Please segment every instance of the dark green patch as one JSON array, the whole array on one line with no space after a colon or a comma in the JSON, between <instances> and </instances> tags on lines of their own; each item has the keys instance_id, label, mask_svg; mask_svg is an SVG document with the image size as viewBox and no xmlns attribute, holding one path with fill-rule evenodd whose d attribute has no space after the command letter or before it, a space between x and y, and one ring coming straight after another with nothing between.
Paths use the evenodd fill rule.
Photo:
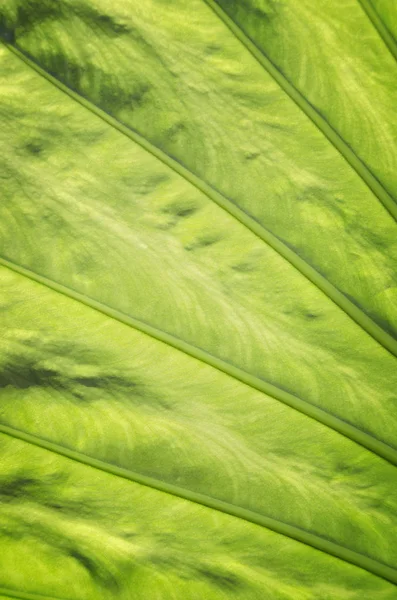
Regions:
<instances>
[{"instance_id":1,"label":"dark green patch","mask_svg":"<svg viewBox=\"0 0 397 600\"><path fill-rule=\"evenodd\" d=\"M44 149L44 147L40 142L36 141L30 141L25 145L25 149L32 154L36 154L37 155L41 153Z\"/></svg>"},{"instance_id":2,"label":"dark green patch","mask_svg":"<svg viewBox=\"0 0 397 600\"><path fill-rule=\"evenodd\" d=\"M18 5L16 24L21 33L25 33L36 25L48 19L54 19L61 15L62 9L62 3L56 2L51 2L40 0L25 0Z\"/></svg>"},{"instance_id":3,"label":"dark green patch","mask_svg":"<svg viewBox=\"0 0 397 600\"><path fill-rule=\"evenodd\" d=\"M91 559L77 550L76 549L72 549L69 554L70 557L74 559L87 570L94 579L98 579L98 575L99 569L94 560Z\"/></svg>"},{"instance_id":4,"label":"dark green patch","mask_svg":"<svg viewBox=\"0 0 397 600\"><path fill-rule=\"evenodd\" d=\"M84 386L89 387L99 388L103 387L104 379L103 379L99 377L79 377L73 379L73 382Z\"/></svg>"},{"instance_id":5,"label":"dark green patch","mask_svg":"<svg viewBox=\"0 0 397 600\"><path fill-rule=\"evenodd\" d=\"M315 313L309 312L308 311L305 315L305 317L309 320L314 320L319 318L320 316L320 315Z\"/></svg>"},{"instance_id":6,"label":"dark green patch","mask_svg":"<svg viewBox=\"0 0 397 600\"><path fill-rule=\"evenodd\" d=\"M68 556L78 562L89 574L93 580L110 590L118 591L120 587L119 583L113 573L111 573L109 569L102 565L100 561L92 557L76 548L72 548L67 552ZM106 554L106 549L103 550Z\"/></svg>"},{"instance_id":7,"label":"dark green patch","mask_svg":"<svg viewBox=\"0 0 397 600\"><path fill-rule=\"evenodd\" d=\"M15 42L15 29L7 24L5 20L0 17L0 38L6 42L10 44L14 44Z\"/></svg>"},{"instance_id":8,"label":"dark green patch","mask_svg":"<svg viewBox=\"0 0 397 600\"><path fill-rule=\"evenodd\" d=\"M170 141L175 141L175 140L180 134L186 130L186 126L181 122L178 122L173 125L168 129L167 134L168 137Z\"/></svg>"},{"instance_id":9,"label":"dark green patch","mask_svg":"<svg viewBox=\"0 0 397 600\"><path fill-rule=\"evenodd\" d=\"M41 366L42 362L46 357L46 353L37 361L25 356L10 356L8 361L3 366L0 375L0 388L12 387L20 390L39 387L44 388L49 388L69 393L71 398L75 397L79 400L94 400L99 397L96 393L86 398L84 394L84 388L100 389L110 393L117 393L136 396L142 397L148 395L145 384L140 381L121 376L116 373L104 373L100 375L83 374L76 376L66 370L71 367L68 361L64 369L50 368ZM69 351L56 346L56 354L68 356ZM80 368L83 361L87 366L88 374L92 367L91 363L86 361L86 357L81 357ZM50 347L48 352L54 354L54 348ZM79 355L76 349L75 360Z\"/></svg>"},{"instance_id":10,"label":"dark green patch","mask_svg":"<svg viewBox=\"0 0 397 600\"><path fill-rule=\"evenodd\" d=\"M38 367L33 363L25 359L17 359L15 362L7 364L3 367L3 371L0 375L0 388L11 386L17 389L27 389L33 387L44 387L48 386L55 387L64 387L64 383L59 379L60 373L53 369L47 369Z\"/></svg>"},{"instance_id":11,"label":"dark green patch","mask_svg":"<svg viewBox=\"0 0 397 600\"><path fill-rule=\"evenodd\" d=\"M209 44L206 49L206 54L210 56L219 53L222 49L223 48L219 45L215 44L211 43L213 44Z\"/></svg>"},{"instance_id":12,"label":"dark green patch","mask_svg":"<svg viewBox=\"0 0 397 600\"><path fill-rule=\"evenodd\" d=\"M182 208L177 211L176 214L178 217L182 217L182 218L190 216L196 212L196 209L194 208Z\"/></svg>"},{"instance_id":13,"label":"dark green patch","mask_svg":"<svg viewBox=\"0 0 397 600\"><path fill-rule=\"evenodd\" d=\"M255 159L259 157L260 156L260 152L258 151L249 151L244 154L245 159L250 161Z\"/></svg>"},{"instance_id":14,"label":"dark green patch","mask_svg":"<svg viewBox=\"0 0 397 600\"><path fill-rule=\"evenodd\" d=\"M50 52L42 56L39 62L42 67L46 69L49 73L77 93L87 98L95 103L99 107L110 114L114 114L131 102L131 95L130 88L127 82L124 82L127 89L121 87L116 75L100 68L96 65L88 63L81 65L69 56L60 52ZM98 90L96 96L89 98L84 90L92 88L95 82L94 89ZM84 85L81 83L84 77Z\"/></svg>"},{"instance_id":15,"label":"dark green patch","mask_svg":"<svg viewBox=\"0 0 397 600\"><path fill-rule=\"evenodd\" d=\"M37 480L33 478L25 477L17 477L13 479L8 481L0 481L0 495L2 496L4 501L5 497L14 499L24 497L27 495L31 495L32 489L37 489Z\"/></svg>"},{"instance_id":16,"label":"dark green patch","mask_svg":"<svg viewBox=\"0 0 397 600\"><path fill-rule=\"evenodd\" d=\"M144 97L146 96L150 89L150 86L146 83L141 82L136 85L129 97L129 104L132 105L132 108L136 108L140 106L143 102Z\"/></svg>"},{"instance_id":17,"label":"dark green patch","mask_svg":"<svg viewBox=\"0 0 397 600\"><path fill-rule=\"evenodd\" d=\"M185 218L190 216L197 212L199 209L196 205L182 204L173 204L162 209L162 213L170 214L179 218Z\"/></svg>"},{"instance_id":18,"label":"dark green patch","mask_svg":"<svg viewBox=\"0 0 397 600\"><path fill-rule=\"evenodd\" d=\"M233 264L231 268L235 271L244 273L247 272L251 272L256 270L256 266L252 263L247 262L243 262L234 265Z\"/></svg>"},{"instance_id":19,"label":"dark green patch","mask_svg":"<svg viewBox=\"0 0 397 600\"><path fill-rule=\"evenodd\" d=\"M201 567L197 569L197 573L204 579L208 581L214 585L224 590L231 592L236 591L243 586L243 582L235 575L232 573L225 573L218 571L205 567Z\"/></svg>"},{"instance_id":20,"label":"dark green patch","mask_svg":"<svg viewBox=\"0 0 397 600\"><path fill-rule=\"evenodd\" d=\"M44 502L46 503L42 503L48 508L49 508L58 512L63 512L65 511L65 507L62 505L58 503L48 502Z\"/></svg>"},{"instance_id":21,"label":"dark green patch","mask_svg":"<svg viewBox=\"0 0 397 600\"><path fill-rule=\"evenodd\" d=\"M97 17L97 22L101 28L106 34L111 35L119 35L124 34L129 32L129 28L126 23L116 19L110 15L102 14Z\"/></svg>"},{"instance_id":22,"label":"dark green patch","mask_svg":"<svg viewBox=\"0 0 397 600\"><path fill-rule=\"evenodd\" d=\"M191 251L211 246L215 244L221 240L222 239L220 236L214 235L207 235L209 236L204 236L185 246L186 251Z\"/></svg>"}]
</instances>

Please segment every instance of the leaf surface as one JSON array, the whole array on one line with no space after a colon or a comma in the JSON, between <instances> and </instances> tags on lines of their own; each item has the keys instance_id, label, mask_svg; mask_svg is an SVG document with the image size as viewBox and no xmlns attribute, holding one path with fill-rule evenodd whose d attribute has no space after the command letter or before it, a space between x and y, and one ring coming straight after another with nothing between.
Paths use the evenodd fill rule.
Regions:
<instances>
[{"instance_id":1,"label":"leaf surface","mask_svg":"<svg viewBox=\"0 0 397 600\"><path fill-rule=\"evenodd\" d=\"M205 2L117 1L112 7L101 0L47 2L7 0L1 10L4 43L0 50L3 178L4 192L0 209L3 342L0 353L2 485L0 592L9 597L69 600L98 598L255 599L397 598L396 539L397 512L396 227L393 217L393 186L392 55L360 4L349 3L340 11L317 0L309 18L306 3L231 3L223 8ZM342 144L336 144L249 46L248 34L262 54L290 69L293 88L328 119ZM352 32L335 51L336 31L351 31L355 18L361 19L370 45L358 49ZM301 23L308 22L323 42L308 46ZM343 153L343 143L349 146L365 167L356 168ZM316 61L319 79L304 79L310 61ZM371 187L372 175L383 189Z\"/></svg>"}]
</instances>

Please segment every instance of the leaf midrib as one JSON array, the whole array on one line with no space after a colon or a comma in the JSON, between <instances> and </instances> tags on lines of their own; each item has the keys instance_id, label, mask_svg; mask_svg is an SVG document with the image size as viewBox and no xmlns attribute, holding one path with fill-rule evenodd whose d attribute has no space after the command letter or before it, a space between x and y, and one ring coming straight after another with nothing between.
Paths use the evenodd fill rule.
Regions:
<instances>
[{"instance_id":1,"label":"leaf midrib","mask_svg":"<svg viewBox=\"0 0 397 600\"><path fill-rule=\"evenodd\" d=\"M226 26L281 88L316 126L350 165L393 218L397 221L397 205L390 193L365 163L355 152L352 148L306 97L300 92L255 42L242 28L239 24L226 13L216 0L203 0L208 6Z\"/></svg>"},{"instance_id":2,"label":"leaf midrib","mask_svg":"<svg viewBox=\"0 0 397 600\"><path fill-rule=\"evenodd\" d=\"M389 462L397 467L397 450L344 420L301 398L234 365L211 354L205 350L181 339L166 331L162 330L100 302L86 295L21 266L6 258L0 256L0 265L14 271L19 274L83 304L113 319L145 334L210 366L242 383L275 399L337 432Z\"/></svg>"},{"instance_id":3,"label":"leaf midrib","mask_svg":"<svg viewBox=\"0 0 397 600\"><path fill-rule=\"evenodd\" d=\"M365 570L392 583L397 585L397 570L390 566L317 535L284 522L261 514L231 503L160 480L114 465L31 434L0 423L0 433L4 434L44 449L80 463L144 486L192 502L265 528L321 551Z\"/></svg>"},{"instance_id":4,"label":"leaf midrib","mask_svg":"<svg viewBox=\"0 0 397 600\"><path fill-rule=\"evenodd\" d=\"M15 55L27 65L48 81L81 105L144 149L177 173L207 196L211 200L228 213L287 261L315 286L330 300L344 312L363 330L375 340L387 351L397 357L397 340L374 321L368 315L314 268L277 237L247 213L241 209L229 199L166 153L154 145L145 138L110 115L73 90L46 71L14 45L2 40L3 44Z\"/></svg>"}]
</instances>

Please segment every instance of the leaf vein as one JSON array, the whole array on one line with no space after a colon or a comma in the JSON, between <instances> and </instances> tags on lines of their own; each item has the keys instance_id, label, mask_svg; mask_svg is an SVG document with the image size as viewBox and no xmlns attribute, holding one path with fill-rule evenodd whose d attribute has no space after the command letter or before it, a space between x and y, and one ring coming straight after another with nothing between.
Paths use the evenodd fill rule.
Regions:
<instances>
[{"instance_id":1,"label":"leaf vein","mask_svg":"<svg viewBox=\"0 0 397 600\"><path fill-rule=\"evenodd\" d=\"M278 84L281 88L295 103L317 127L356 172L394 219L397 220L397 205L392 196L364 162L357 155L350 146L321 114L289 80L282 72L264 53L236 22L222 9L216 0L203 0L209 7L225 24L232 33L246 48L251 54Z\"/></svg>"},{"instance_id":2,"label":"leaf vein","mask_svg":"<svg viewBox=\"0 0 397 600\"><path fill-rule=\"evenodd\" d=\"M273 398L332 429L369 450L397 467L397 450L351 424L291 393L209 353L205 350L187 342L166 331L157 328L149 324L115 309L70 288L36 273L5 258L0 257L0 264L42 285L77 301L122 323L178 350L206 364L252 388Z\"/></svg>"},{"instance_id":3,"label":"leaf vein","mask_svg":"<svg viewBox=\"0 0 397 600\"><path fill-rule=\"evenodd\" d=\"M0 432L4 434L50 451L80 463L133 482L206 507L260 526L290 538L363 569L396 585L397 585L397 570L390 566L317 535L280 520L265 516L245 508L187 489L108 463L17 429L0 424ZM34 600L34 596L26 595L27 600Z\"/></svg>"},{"instance_id":4,"label":"leaf vein","mask_svg":"<svg viewBox=\"0 0 397 600\"><path fill-rule=\"evenodd\" d=\"M61 598L28 592L6 588L0 587L0 595L6 596L10 598L15 598L19 600L66 600Z\"/></svg>"},{"instance_id":5,"label":"leaf vein","mask_svg":"<svg viewBox=\"0 0 397 600\"><path fill-rule=\"evenodd\" d=\"M374 27L394 58L397 60L397 44L393 36L374 8L370 0L358 0L359 3Z\"/></svg>"},{"instance_id":6,"label":"leaf vein","mask_svg":"<svg viewBox=\"0 0 397 600\"><path fill-rule=\"evenodd\" d=\"M78 103L124 135L139 145L198 189L274 250L294 267L304 277L324 293L324 295L343 311L362 329L389 352L397 358L397 340L380 326L325 277L295 252L285 243L251 216L240 208L236 204L193 173L177 161L158 148L138 133L132 130L48 73L16 47L9 44L3 40L4 45L28 66Z\"/></svg>"}]
</instances>

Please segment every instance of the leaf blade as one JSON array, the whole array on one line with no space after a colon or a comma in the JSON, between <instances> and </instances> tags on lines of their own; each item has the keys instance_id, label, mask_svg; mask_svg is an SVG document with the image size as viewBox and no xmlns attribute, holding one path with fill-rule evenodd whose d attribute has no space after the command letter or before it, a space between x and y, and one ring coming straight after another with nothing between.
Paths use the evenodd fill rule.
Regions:
<instances>
[{"instance_id":1,"label":"leaf blade","mask_svg":"<svg viewBox=\"0 0 397 600\"><path fill-rule=\"evenodd\" d=\"M347 299L349 305L349 297L392 336L396 335L395 303L388 300L387 288L394 283L385 275L392 266L385 266L382 284L373 256L373 276L362 258L364 244L367 258L368 235L389 237L387 252L381 251L378 259L383 262L395 254L395 224L381 217L370 196L349 173L342 159L324 145L321 134L317 135L286 99L277 92L277 108L281 116L283 104L291 124L299 121L298 138L306 138L306 152L312 145L313 151L302 163L300 146L296 149L289 130L280 125L271 110L266 110L267 123L263 124L263 108L269 102L256 91L262 85L270 97L276 95L276 88L261 70L255 67L244 49L238 49L238 43L232 45L227 27L216 26L216 40L223 42L228 53L223 60L236 61L236 55L247 71L245 86L253 97L249 109L256 124L249 133L256 150L246 151L248 159L229 153L224 144L215 160L208 148L203 125L195 114L198 105L211 122L215 120L217 130L223 129L236 138L233 147L245 146L246 142L236 131L234 114L218 120L223 107L218 106L215 114L202 92L202 87L220 77L227 95L224 101L239 109L239 97L230 93L227 71L214 72L214 65L203 62L203 82L192 89L188 74L176 75L181 91L176 92L173 73L176 57L181 57L172 26L172 17L178 22L183 18L183 8L176 3L170 14L163 14L162 7L155 2L144 18L130 3L106 17L113 25L124 18L125 32L111 44L108 58L100 53L102 30L83 29L106 8L99 1L87 1L85 20L76 20L76 7L74 2L65 3L62 15L34 23L30 29L19 28L19 47L33 56L44 68L56 74L68 84L172 156L262 224L297 254L327 278ZM143 90L149 85L139 66L144 61L168 77L166 90L157 85L156 94L169 94L187 122L179 123L172 115L173 124L166 128L168 118L148 92L143 95L143 113L129 104L127 83L136 69L131 85ZM195 6L196 25L203 40L210 35L209 43L215 43L214 34L208 27L214 27L211 10L198 1ZM98 56L68 54L74 36L89 36L98 51ZM149 38L155 49L155 61L143 42L157 22L163 22L170 38L157 49L158 38ZM345 205L345 190L326 179L322 186L327 164L349 185L349 203ZM271 162L271 171L265 156L269 153L269 143L274 145L272 151L276 154L282 150L288 169L278 181L277 167L285 161ZM343 241L352 263L342 259L336 251L332 255L334 269L329 266L329 251L336 236ZM107 77L114 77L119 100L113 101L107 92ZM175 143L172 132L188 130L190 138ZM218 176L228 168L227 163L234 164L236 175L229 171L230 183ZM122 53L131 58L128 62L119 64L114 76L114 67ZM382 225L382 231L367 232L368 223ZM328 252L321 249L316 228L320 229ZM287 217L293 206L298 206L292 223ZM283 197L290 194L298 200L294 205ZM341 226L341 216L349 228L349 237ZM258 191L264 184L264 173L266 173L266 195ZM293 173L294 191L286 185ZM305 233L305 245L297 233L301 228ZM356 272L365 271L366 277L358 281ZM65 69L65 63L75 65L70 73ZM193 154L190 141L194 134L196 138ZM63 25L64 20L69 24L70 35ZM330 187L329 198L322 188ZM154 119L146 117L153 108ZM247 103L244 99L243 110L247 113ZM263 145L263 138L269 138L267 145ZM186 108L181 108L181 95ZM212 140L216 148L220 140ZM90 88L90 78L96 83ZM194 45L190 52L198 52ZM216 163L216 171L210 166ZM221 160L224 153L226 164Z\"/></svg>"},{"instance_id":2,"label":"leaf blade","mask_svg":"<svg viewBox=\"0 0 397 600\"><path fill-rule=\"evenodd\" d=\"M58 307L54 314L58 318L67 311L71 301L34 283L30 294L20 294L19 289L27 283L19 276L9 274L8 278L11 294L37 299L33 308L21 307L29 324L37 323L37 334L32 328L19 334L20 342L9 351L18 368L6 357L3 361L12 375L6 382L16 388L19 404L16 412L13 389L3 400L2 432L116 475L165 491L271 528L327 552L335 553L390 579L394 570L364 557L370 555L381 559L393 552L393 537L380 527L380 513L374 517L360 515L360 504L352 505L352 515L344 516L346 500L345 492L329 501L328 478L333 479L338 470L348 469L351 485L350 504L354 497L353 489L372 488L371 494L360 499L372 504L376 498L395 497L394 468L347 440L345 446L337 436L285 407L279 414L278 402L267 403L268 434L264 436L264 423L248 426L255 412L261 416L264 397L252 398L252 390L248 389L243 402L237 397L228 411L226 398L238 396L223 374L208 376L206 365L194 389L182 387L180 393L163 400L171 365L178 364L181 373L198 372L196 361L188 357L175 361L175 351L165 347L161 352L157 342L147 339L148 348L143 351L136 342L147 338L120 324L112 324L89 308L76 304L73 324L54 336L46 303ZM149 364L147 359L131 368L130 361L121 358L123 350L109 355L111 339L118 340L122 348L136 348L137 357L157 355L155 365L163 364L158 384L148 396L150 411L146 412L145 389L154 384L157 368L148 373ZM148 414L157 433L149 451L139 452L140 444L148 445L146 426ZM324 450L318 458L318 471L311 472L316 458L310 451L312 438L322 439ZM180 413L186 396L195 398L201 396L192 415ZM236 469L233 446L241 448L245 470ZM351 538L350 519L366 532L366 537ZM249 439L266 440L269 434L272 439L270 446L250 447ZM292 473L287 466L294 454L299 475L287 483ZM392 505L378 508L387 519L394 519L395 511ZM332 513L338 526L334 532L329 531L325 514ZM321 498L321 502L311 504L309 516L304 500L305 496ZM62 352L55 362L44 352L46 347ZM196 441L205 431L206 445L210 452L206 458L201 444ZM107 436L99 426L104 421L101 405L106 408ZM126 396L127 384L132 372L135 388ZM301 441L308 439L300 454L296 431L301 431ZM19 383L17 377L27 370L29 384ZM260 502L261 488L275 500ZM129 397L135 396L141 409L129 407ZM283 435L278 435L274 429L277 419L283 424ZM273 478L287 469L283 486ZM170 389L177 390L181 375L177 372ZM82 419L85 411L90 436L86 436ZM213 398L219 397L219 414L213 411ZM208 385L200 392L204 381L218 380L220 384ZM121 359L124 364L114 372L105 365L118 365ZM326 468L324 461L325 456L336 456ZM53 427L54 418L56 423L66 423L59 431ZM33 375L30 365L32 348L35 364ZM164 424L164 407L168 406L169 414ZM269 451L274 461L267 464L266 456ZM44 375L44 371L52 371L52 380ZM291 507L295 501L297 510L293 517ZM74 366L70 361L74 354L78 358ZM144 434L137 437L140 422ZM240 389L241 384L232 380L234 388ZM357 554L350 550L352 546L362 551ZM95 319L89 328L90 312ZM77 408L70 412L71 399ZM289 445L291 449L284 460L285 450ZM170 454L170 443L177 446ZM386 561L393 566L393 555ZM94 416L99 399L99 414ZM125 447L125 455L116 449ZM122 404L114 400L119 394ZM331 543L339 539L344 545ZM207 437L212 427L213 438ZM99 337L95 330L105 332ZM103 448L107 437L108 449ZM209 405L202 411L203 402ZM321 471L328 473L324 480ZM176 398L181 407L177 411ZM255 488L252 482L259 478ZM184 458L179 454L184 448Z\"/></svg>"},{"instance_id":3,"label":"leaf blade","mask_svg":"<svg viewBox=\"0 0 397 600\"><path fill-rule=\"evenodd\" d=\"M395 468L350 440L265 394L275 387L279 396L296 395L318 415L327 413L378 443L395 445L394 360L272 249L169 168L172 155L160 163L134 142L134 133L125 138L102 120L75 105L73 93L68 99L2 51L1 67L6 85L3 108L9 115L3 135L8 191L3 204L3 250L15 264L2 260L20 274L1 269L5 323L11 327L1 352L2 433L12 432L47 448L28 450L38 465L34 478L23 439L5 442L20 477L3 480L7 503L18 491L22 499L3 506L2 518L30 539L26 556L40 546L38 574L31 576L28 557L19 575L11 565L19 542L6 541L11 551L4 582L16 588L69 592L65 577L72 577L88 597L128 597L133 585L146 597L171 592L181 598L225 598L233 592L245 599L271 589L272 598L362 597L363 590L392 598L395 589L364 573L281 536L238 524L236 518L204 507L186 509L189 515L170 558L167 542L159 549L151 576L133 573L134 548L113 532L124 523L142 522L118 498L115 490L123 488L123 499L135 494L136 482L116 483L117 468L159 488L179 490L187 498L169 503L171 513L178 513L188 497L239 515L259 515L259 521L324 549L337 548L341 557L359 556L355 563L394 577L395 552L391 526L396 520ZM367 292L378 279L385 285L392 228L388 219L368 195L363 201L374 221L363 235L365 252L360 259L365 268L353 284L366 308L377 306L385 315L392 304L386 295L374 302ZM85 3L77 15L75 2L63 2L66 22L58 21L55 4L48 2L43 23L68 35L65 22L74 34L92 20L92 41L116 34L110 48L113 59L135 8L127 1L127 24L119 22L97 0ZM167 540L176 522L167 516L152 520L165 495L149 490L144 494L152 533L165 523ZM191 531L198 525L215 543L199 542L199 551L211 557L195 571L177 556L194 554ZM222 43L242 58L265 99L277 93L222 30ZM51 448L111 470L109 477L50 453ZM213 522L225 523L226 536L245 531L226 552L215 544L220 535ZM238 82L222 79L214 86L220 98L237 98ZM85 488L78 507L89 520L79 521L72 493L60 484L66 473L70 490ZM333 276L337 271L349 236L341 237L332 252ZM149 540L137 544L146 569L153 564ZM59 567L60 585L53 580L51 561L66 549ZM21 10L17 37L32 38ZM220 30L201 6L197 18ZM163 140L159 151L144 142L160 156L174 146ZM192 71L185 78L196 94L198 83ZM236 62L231 54L221 68L232 72ZM309 130L300 119L298 129L308 144ZM171 7L172 18L185 12L176 1ZM242 377L259 382L259 391L244 384ZM102 539L108 550L99 557L97 540ZM182 64L197 42L187 42ZM211 124L218 133L225 122L220 117ZM331 589L324 583L332 563ZM100 6L105 13L96 21L91 19ZM123 95L117 76L112 89ZM354 181L343 169L346 188ZM170 560L180 569L171 573L167 566ZM42 471L47 490L39 491ZM248 559L260 552L261 564ZM215 164L223 164L218 147ZM241 574L245 585L233 585ZM271 561L271 574L262 568ZM286 556L277 549L290 548ZM174 26L173 40L180 41ZM135 103L143 89L132 96Z\"/></svg>"}]
</instances>

